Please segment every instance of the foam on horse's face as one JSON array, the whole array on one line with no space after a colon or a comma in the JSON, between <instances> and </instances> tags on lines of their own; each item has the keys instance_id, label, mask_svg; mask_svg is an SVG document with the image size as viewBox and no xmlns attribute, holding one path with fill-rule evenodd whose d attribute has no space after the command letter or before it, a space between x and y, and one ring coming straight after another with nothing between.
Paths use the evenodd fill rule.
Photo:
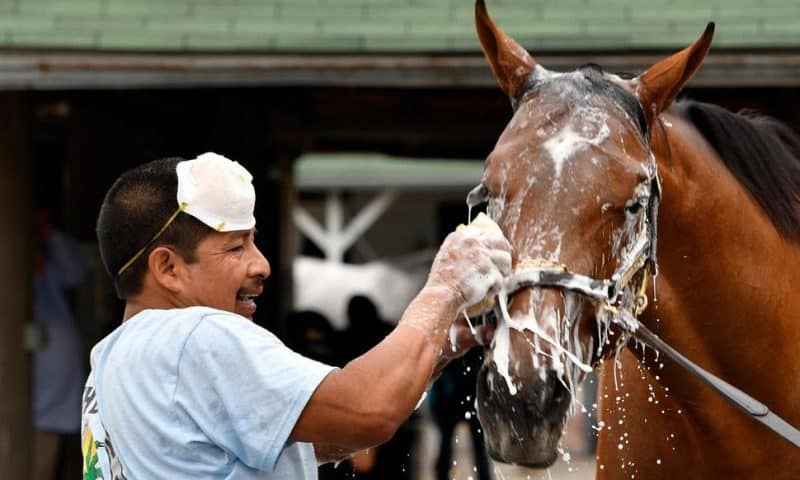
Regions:
<instances>
[{"instance_id":1,"label":"foam on horse's face","mask_svg":"<svg viewBox=\"0 0 800 480\"><path fill-rule=\"evenodd\" d=\"M514 246L514 265L531 261L565 265L570 271L598 278L610 278L623 251L637 233L642 217L626 211L626 206L639 195L648 178L647 163L650 153L638 124L613 97L598 91L603 75L596 69L557 74L535 67L533 89L524 97L488 159L483 182L490 194L488 210ZM479 376L478 412L492 457L504 461L544 467L553 461L576 385L584 378L586 365L593 365L615 341L608 326L596 323L593 305L579 294L551 288L537 288L517 293L509 303L509 319L500 319L495 337Z\"/></svg>"}]
</instances>

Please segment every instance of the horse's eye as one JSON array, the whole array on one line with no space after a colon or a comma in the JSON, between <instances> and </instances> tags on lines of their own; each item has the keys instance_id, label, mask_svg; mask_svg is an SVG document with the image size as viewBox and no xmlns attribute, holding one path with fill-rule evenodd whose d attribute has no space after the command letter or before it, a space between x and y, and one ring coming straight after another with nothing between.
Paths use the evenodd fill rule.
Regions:
<instances>
[{"instance_id":1,"label":"horse's eye","mask_svg":"<svg viewBox=\"0 0 800 480\"><path fill-rule=\"evenodd\" d=\"M642 199L638 199L640 200L631 201L626 204L625 208L627 212L635 215L639 213L645 206L646 200Z\"/></svg>"}]
</instances>

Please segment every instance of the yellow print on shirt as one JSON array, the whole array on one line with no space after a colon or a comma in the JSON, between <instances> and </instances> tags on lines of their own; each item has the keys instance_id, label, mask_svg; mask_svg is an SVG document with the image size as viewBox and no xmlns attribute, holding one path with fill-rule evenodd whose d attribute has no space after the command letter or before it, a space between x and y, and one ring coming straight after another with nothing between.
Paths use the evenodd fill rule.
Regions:
<instances>
[{"instance_id":1,"label":"yellow print on shirt","mask_svg":"<svg viewBox=\"0 0 800 480\"><path fill-rule=\"evenodd\" d=\"M83 480L102 480L102 472L99 467L98 462L98 458L97 447L90 427L86 426L86 428L82 443L83 463Z\"/></svg>"}]
</instances>

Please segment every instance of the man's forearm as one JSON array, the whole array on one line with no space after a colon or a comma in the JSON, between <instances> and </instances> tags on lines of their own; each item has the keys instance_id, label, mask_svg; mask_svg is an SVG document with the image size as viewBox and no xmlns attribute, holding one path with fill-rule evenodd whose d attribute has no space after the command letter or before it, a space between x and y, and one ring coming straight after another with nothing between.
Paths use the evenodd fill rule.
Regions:
<instances>
[{"instance_id":1,"label":"man's forearm","mask_svg":"<svg viewBox=\"0 0 800 480\"><path fill-rule=\"evenodd\" d=\"M337 444L358 450L386 441L413 410L426 388L445 345L448 326L459 305L450 298L452 291L425 288L410 305L397 328L374 348L349 363L342 370L332 372L318 388L296 426L293 435L295 440Z\"/></svg>"},{"instance_id":2,"label":"man's forearm","mask_svg":"<svg viewBox=\"0 0 800 480\"><path fill-rule=\"evenodd\" d=\"M456 297L452 290L445 287L425 287L415 298L405 311L398 325L410 326L422 332L427 338L430 344L439 350L448 344L447 339L449 328L458 312L460 299Z\"/></svg>"},{"instance_id":3,"label":"man's forearm","mask_svg":"<svg viewBox=\"0 0 800 480\"><path fill-rule=\"evenodd\" d=\"M447 338L450 325L457 312L458 304L453 298L452 292L441 289L423 289L408 307L397 327L383 342L346 366L345 370L352 369L361 379L368 379L365 389L371 390L374 395L372 401L394 410L396 420L402 422L416 405L427 387L436 368L443 360L444 349L450 346Z\"/></svg>"}]
</instances>

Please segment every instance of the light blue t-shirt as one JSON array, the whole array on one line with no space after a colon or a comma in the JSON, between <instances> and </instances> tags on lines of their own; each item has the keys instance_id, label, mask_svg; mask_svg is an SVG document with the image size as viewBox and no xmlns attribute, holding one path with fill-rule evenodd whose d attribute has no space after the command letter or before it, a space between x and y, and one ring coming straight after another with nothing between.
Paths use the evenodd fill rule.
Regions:
<instances>
[{"instance_id":1,"label":"light blue t-shirt","mask_svg":"<svg viewBox=\"0 0 800 480\"><path fill-rule=\"evenodd\" d=\"M292 351L271 333L239 315L204 307L182 309L146 310L132 317L94 347L91 353L91 372L84 391L82 433L85 479L128 479L185 478L237 480L242 479L317 479L316 462L312 444L289 441L289 436L312 394L333 367L306 358Z\"/></svg>"}]
</instances>

